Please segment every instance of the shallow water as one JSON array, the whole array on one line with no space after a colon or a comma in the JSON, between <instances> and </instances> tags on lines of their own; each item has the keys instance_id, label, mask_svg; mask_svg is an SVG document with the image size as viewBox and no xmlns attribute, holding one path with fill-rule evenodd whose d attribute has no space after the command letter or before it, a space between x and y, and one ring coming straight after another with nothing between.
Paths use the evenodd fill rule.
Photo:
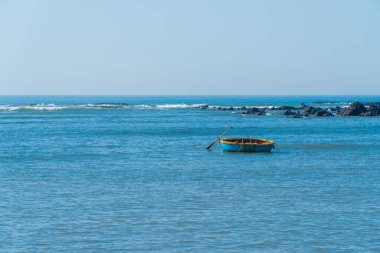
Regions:
<instances>
[{"instance_id":1,"label":"shallow water","mask_svg":"<svg viewBox=\"0 0 380 253\"><path fill-rule=\"evenodd\" d=\"M237 112L202 110L193 107L200 104L228 106L247 106L294 105L318 101L346 103L352 101L380 101L379 97L233 97L0 97L0 251L5 252L189 252L380 252L380 118L331 117L325 118L291 119L278 115L243 117ZM236 154L222 152L218 143L210 152L204 148L231 125L235 127L228 137L247 136L274 139L279 148L271 154ZM123 106L108 106L122 102Z\"/></svg>"}]
</instances>

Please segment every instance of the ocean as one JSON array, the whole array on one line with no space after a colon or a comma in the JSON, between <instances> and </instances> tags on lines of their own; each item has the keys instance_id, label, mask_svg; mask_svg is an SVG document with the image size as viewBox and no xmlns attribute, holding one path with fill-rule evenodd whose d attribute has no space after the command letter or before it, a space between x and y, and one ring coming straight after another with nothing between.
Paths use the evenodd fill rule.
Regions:
<instances>
[{"instance_id":1,"label":"ocean","mask_svg":"<svg viewBox=\"0 0 380 253\"><path fill-rule=\"evenodd\" d=\"M380 97L348 96L289 96L285 97L255 96L170 96L150 97L128 96L0 96L0 252L380 252L380 117L313 117L293 119L271 110L264 116L242 116L237 110L200 110L201 105L224 108L246 106L269 108L273 106L306 104L318 106L331 105L344 106L353 101L380 102ZM230 126L235 127L226 137L256 137L274 140L278 148L271 153L224 153L216 143L209 152L205 147Z\"/></svg>"}]
</instances>

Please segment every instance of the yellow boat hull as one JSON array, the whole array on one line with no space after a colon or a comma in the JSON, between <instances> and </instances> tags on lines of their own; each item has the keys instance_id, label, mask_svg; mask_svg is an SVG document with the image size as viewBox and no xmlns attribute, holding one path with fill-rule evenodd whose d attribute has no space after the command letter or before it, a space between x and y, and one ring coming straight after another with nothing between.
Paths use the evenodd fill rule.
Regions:
<instances>
[{"instance_id":1,"label":"yellow boat hull","mask_svg":"<svg viewBox=\"0 0 380 253\"><path fill-rule=\"evenodd\" d=\"M252 138L232 138L230 139L223 139L219 141L224 151L233 152L270 152L275 148L275 144L273 141L264 139Z\"/></svg>"}]
</instances>

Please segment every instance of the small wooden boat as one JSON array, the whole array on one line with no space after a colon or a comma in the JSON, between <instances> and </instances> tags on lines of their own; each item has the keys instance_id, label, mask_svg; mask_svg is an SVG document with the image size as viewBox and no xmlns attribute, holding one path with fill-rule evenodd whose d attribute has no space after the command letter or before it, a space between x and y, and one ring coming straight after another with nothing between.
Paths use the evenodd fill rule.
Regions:
<instances>
[{"instance_id":1,"label":"small wooden boat","mask_svg":"<svg viewBox=\"0 0 380 253\"><path fill-rule=\"evenodd\" d=\"M252 138L231 138L229 139L223 139L219 140L220 143L224 151L235 152L271 152L271 150L275 148L275 144L273 141L264 139Z\"/></svg>"}]
</instances>

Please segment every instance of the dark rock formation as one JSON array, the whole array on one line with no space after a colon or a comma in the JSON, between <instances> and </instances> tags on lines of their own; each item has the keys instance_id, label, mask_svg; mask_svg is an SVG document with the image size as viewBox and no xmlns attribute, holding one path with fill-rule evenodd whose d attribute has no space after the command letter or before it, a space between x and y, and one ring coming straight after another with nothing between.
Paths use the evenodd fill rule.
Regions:
<instances>
[{"instance_id":1,"label":"dark rock formation","mask_svg":"<svg viewBox=\"0 0 380 253\"><path fill-rule=\"evenodd\" d=\"M297 107L300 109L304 110L304 114L314 115L319 116L323 114L327 114L326 111L326 109L324 109L317 107L308 106L303 103L302 103Z\"/></svg>"},{"instance_id":2,"label":"dark rock formation","mask_svg":"<svg viewBox=\"0 0 380 253\"><path fill-rule=\"evenodd\" d=\"M312 106L306 106L303 108L306 113L311 114L312 114L312 115L317 113L317 112L321 110L320 108L310 107Z\"/></svg>"},{"instance_id":3,"label":"dark rock formation","mask_svg":"<svg viewBox=\"0 0 380 253\"><path fill-rule=\"evenodd\" d=\"M265 110L258 108L254 107L247 110L247 111L242 113L242 115L250 115L257 116L266 115L266 114Z\"/></svg>"},{"instance_id":4,"label":"dark rock formation","mask_svg":"<svg viewBox=\"0 0 380 253\"><path fill-rule=\"evenodd\" d=\"M380 116L380 104L375 103L368 105L368 108L366 112L361 114L361 116Z\"/></svg>"},{"instance_id":5,"label":"dark rock formation","mask_svg":"<svg viewBox=\"0 0 380 253\"><path fill-rule=\"evenodd\" d=\"M293 115L292 115L286 117L293 118L303 118L308 117L310 116L306 113L302 112L298 112Z\"/></svg>"},{"instance_id":6,"label":"dark rock formation","mask_svg":"<svg viewBox=\"0 0 380 253\"><path fill-rule=\"evenodd\" d=\"M349 107L341 109L338 113L338 115L345 116L364 116L364 115L367 111L366 107L361 103L357 102L353 102Z\"/></svg>"},{"instance_id":7,"label":"dark rock formation","mask_svg":"<svg viewBox=\"0 0 380 253\"><path fill-rule=\"evenodd\" d=\"M335 116L327 109L322 109L318 110L315 114L315 116L322 117L328 117Z\"/></svg>"},{"instance_id":8,"label":"dark rock formation","mask_svg":"<svg viewBox=\"0 0 380 253\"><path fill-rule=\"evenodd\" d=\"M335 112L340 111L342 108L338 106L334 107L330 107L329 110Z\"/></svg>"},{"instance_id":9,"label":"dark rock formation","mask_svg":"<svg viewBox=\"0 0 380 253\"><path fill-rule=\"evenodd\" d=\"M305 104L301 104L300 107L301 109L301 106L304 111L303 114L312 115L314 115L318 117L326 117L333 116L335 115L331 112L330 108L322 108L318 107L306 106Z\"/></svg>"},{"instance_id":10,"label":"dark rock formation","mask_svg":"<svg viewBox=\"0 0 380 253\"><path fill-rule=\"evenodd\" d=\"M207 109L209 109L209 106L207 105L202 105L197 108L204 110Z\"/></svg>"},{"instance_id":11,"label":"dark rock formation","mask_svg":"<svg viewBox=\"0 0 380 253\"><path fill-rule=\"evenodd\" d=\"M279 107L274 107L270 109L272 110L297 110L297 108L293 106L277 106Z\"/></svg>"},{"instance_id":12,"label":"dark rock formation","mask_svg":"<svg viewBox=\"0 0 380 253\"><path fill-rule=\"evenodd\" d=\"M302 118L309 117L309 114L304 111L302 112L298 111L296 112L288 110L286 111L285 111L283 115L287 116L289 118Z\"/></svg>"},{"instance_id":13,"label":"dark rock formation","mask_svg":"<svg viewBox=\"0 0 380 253\"><path fill-rule=\"evenodd\" d=\"M286 116L291 116L296 114L296 112L289 110L287 110L282 114Z\"/></svg>"},{"instance_id":14,"label":"dark rock formation","mask_svg":"<svg viewBox=\"0 0 380 253\"><path fill-rule=\"evenodd\" d=\"M338 115L343 116L380 116L380 102L367 103L353 102L349 107L343 108L338 106L324 107L317 107L309 106L303 103L296 107L284 105L275 107L273 106L269 106L266 108L253 107L239 106L215 106L201 105L197 108L204 110L225 111L235 111L240 113L240 111L242 115L249 115L256 116L265 115L268 110L280 111L278 112L274 112L275 115L282 113L286 116L290 118L302 118L311 116L322 117L329 117ZM120 106L118 103L112 106Z\"/></svg>"}]
</instances>

